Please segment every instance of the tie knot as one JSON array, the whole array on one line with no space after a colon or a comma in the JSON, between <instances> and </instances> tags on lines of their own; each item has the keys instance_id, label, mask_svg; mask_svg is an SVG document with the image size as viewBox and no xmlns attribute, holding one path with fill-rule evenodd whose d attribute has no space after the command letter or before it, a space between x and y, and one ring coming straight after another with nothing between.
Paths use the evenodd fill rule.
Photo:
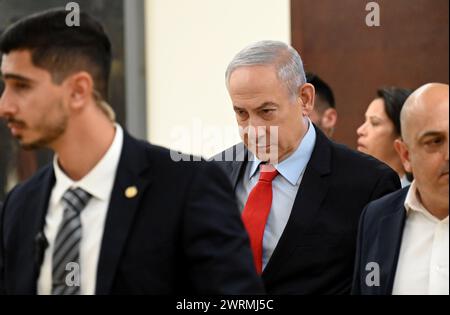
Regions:
<instances>
[{"instance_id":1,"label":"tie knot","mask_svg":"<svg viewBox=\"0 0 450 315\"><path fill-rule=\"evenodd\" d=\"M272 165L262 164L261 163L260 170L260 174L259 181L271 183L278 174L278 172Z\"/></svg>"},{"instance_id":2,"label":"tie knot","mask_svg":"<svg viewBox=\"0 0 450 315\"><path fill-rule=\"evenodd\" d=\"M64 194L62 198L66 206L67 207L76 212L79 213L82 211L89 201L91 197L91 195L82 189L80 188L69 188Z\"/></svg>"}]
</instances>

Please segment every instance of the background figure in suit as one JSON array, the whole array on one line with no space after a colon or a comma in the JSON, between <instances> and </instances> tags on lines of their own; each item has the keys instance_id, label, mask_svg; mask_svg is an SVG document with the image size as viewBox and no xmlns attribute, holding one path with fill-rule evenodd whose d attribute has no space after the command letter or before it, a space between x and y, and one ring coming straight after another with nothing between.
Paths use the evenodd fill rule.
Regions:
<instances>
[{"instance_id":1,"label":"background figure in suit","mask_svg":"<svg viewBox=\"0 0 450 315\"><path fill-rule=\"evenodd\" d=\"M216 164L204 162L176 162L171 159L170 151L133 138L114 122L114 113L105 101L111 56L110 42L101 25L89 16L81 13L79 27L65 26L66 11L57 9L37 14L19 21L6 30L0 39L0 50L3 54L1 69L5 90L0 100L0 115L5 118L14 137L26 148L49 147L56 152L53 163L40 171L28 181L12 190L6 199L0 218L0 294L169 294L173 293L230 294L250 294L263 292L263 286L254 269L247 237L227 178Z\"/></svg>"},{"instance_id":2,"label":"background figure in suit","mask_svg":"<svg viewBox=\"0 0 450 315\"><path fill-rule=\"evenodd\" d=\"M318 75L311 73L306 72L306 78L307 82L313 85L315 89L315 101L313 109L310 114L310 118L313 123L318 127L319 127L324 134L331 139L334 133L336 124L337 124L338 114L336 109L334 95L332 90L328 84L321 79Z\"/></svg>"},{"instance_id":3,"label":"background figure in suit","mask_svg":"<svg viewBox=\"0 0 450 315\"><path fill-rule=\"evenodd\" d=\"M444 84L427 84L414 92L407 100L401 112L402 141L400 147L400 155L405 169L415 175L411 186L372 202L367 206L362 215L359 230L358 243L353 290L355 294L379 294L384 295L397 294L449 294L449 138L449 86Z\"/></svg>"},{"instance_id":4,"label":"background figure in suit","mask_svg":"<svg viewBox=\"0 0 450 315\"><path fill-rule=\"evenodd\" d=\"M271 294L342 294L350 292L356 245L356 235L358 220L361 212L367 203L399 188L399 179L395 172L384 164L368 156L331 142L308 118L314 103L314 87L306 81L300 55L291 47L278 41L263 41L251 45L237 54L228 67L226 74L227 85L244 143L231 148L215 157L230 176L246 227L249 233L256 267L261 272L267 291Z\"/></svg>"}]
</instances>

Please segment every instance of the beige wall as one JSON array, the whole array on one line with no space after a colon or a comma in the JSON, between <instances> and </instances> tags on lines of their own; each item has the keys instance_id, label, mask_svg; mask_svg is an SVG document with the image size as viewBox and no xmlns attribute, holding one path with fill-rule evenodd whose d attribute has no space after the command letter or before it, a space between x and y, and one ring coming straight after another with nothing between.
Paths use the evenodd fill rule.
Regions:
<instances>
[{"instance_id":1,"label":"beige wall","mask_svg":"<svg viewBox=\"0 0 450 315\"><path fill-rule=\"evenodd\" d=\"M148 137L152 143L167 146L188 153L198 154L207 157L238 142L239 138L233 112L224 83L224 74L227 64L238 51L251 42L266 39L273 39L290 42L290 21L289 0L146 0L147 107Z\"/></svg>"}]
</instances>

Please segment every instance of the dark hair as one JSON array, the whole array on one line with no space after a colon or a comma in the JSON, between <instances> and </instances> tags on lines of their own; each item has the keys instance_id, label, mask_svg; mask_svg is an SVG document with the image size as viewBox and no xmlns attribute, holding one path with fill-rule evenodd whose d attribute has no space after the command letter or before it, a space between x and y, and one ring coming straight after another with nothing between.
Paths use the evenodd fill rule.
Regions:
<instances>
[{"instance_id":1,"label":"dark hair","mask_svg":"<svg viewBox=\"0 0 450 315\"><path fill-rule=\"evenodd\" d=\"M377 96L383 99L385 111L390 120L393 122L396 134L400 136L401 134L400 114L404 103L409 96L413 91L409 89L400 88L396 87L384 87L377 90Z\"/></svg>"},{"instance_id":2,"label":"dark hair","mask_svg":"<svg viewBox=\"0 0 450 315\"><path fill-rule=\"evenodd\" d=\"M319 76L313 73L307 72L306 75L307 82L313 85L315 89L315 93L325 101L329 106L330 107L335 108L335 101L334 96L332 90L329 85L322 80Z\"/></svg>"},{"instance_id":3,"label":"dark hair","mask_svg":"<svg viewBox=\"0 0 450 315\"><path fill-rule=\"evenodd\" d=\"M101 24L88 14L80 11L80 26L68 26L65 21L69 12L62 8L56 8L34 14L21 19L7 28L0 38L0 53L6 54L15 50L30 50L33 64L50 72L53 81L58 85L68 76L78 71L86 71L92 76L95 90L100 93L101 97L106 100L108 91L108 83L111 65L111 44Z\"/></svg>"}]
</instances>

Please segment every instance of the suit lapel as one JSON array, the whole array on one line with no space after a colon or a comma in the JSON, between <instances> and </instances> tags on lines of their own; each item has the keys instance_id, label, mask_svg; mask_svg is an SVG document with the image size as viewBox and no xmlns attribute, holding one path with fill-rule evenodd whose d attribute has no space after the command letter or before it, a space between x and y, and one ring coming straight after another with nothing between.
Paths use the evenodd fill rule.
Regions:
<instances>
[{"instance_id":1,"label":"suit lapel","mask_svg":"<svg viewBox=\"0 0 450 315\"><path fill-rule=\"evenodd\" d=\"M282 264L288 260L298 245L298 240L301 239L301 235L307 234L313 225L312 223L319 210L320 206L328 191L329 183L326 175L330 173L331 155L331 144L319 130L315 127L317 136L315 146L309 162L307 166L300 186L296 196L292 210L284 231L262 275L265 281L269 280L272 277L282 268Z\"/></svg>"},{"instance_id":2,"label":"suit lapel","mask_svg":"<svg viewBox=\"0 0 450 315\"><path fill-rule=\"evenodd\" d=\"M142 150L138 145L137 141L131 138L128 134L124 133L124 143L114 185L112 192L106 220L98 265L96 291L97 294L109 294L111 289L121 256L125 246L127 238L142 197L149 185L151 180L149 176L144 176L143 172L149 167L149 161L144 157L148 154Z\"/></svg>"},{"instance_id":3,"label":"suit lapel","mask_svg":"<svg viewBox=\"0 0 450 315\"><path fill-rule=\"evenodd\" d=\"M22 220L19 224L21 225L19 238L22 244L31 244L31 249L27 246L21 246L18 243L18 249L19 255L18 260L22 266L18 276L20 280L16 280L21 292L28 294L37 294L37 283L42 262L39 256L44 253L46 247L37 248L40 246L36 242L37 234L42 233L45 223L45 218L47 213L50 195L55 182L54 172L52 167L48 167L44 174L43 182L37 187L30 191L24 204L24 218L29 217L31 220Z\"/></svg>"},{"instance_id":4,"label":"suit lapel","mask_svg":"<svg viewBox=\"0 0 450 315\"><path fill-rule=\"evenodd\" d=\"M396 270L401 244L404 225L406 218L406 211L403 204L405 198L402 198L400 203L397 207L398 211L386 216L380 221L378 247L378 255L380 262L380 294L385 295L390 295L392 292Z\"/></svg>"}]
</instances>

